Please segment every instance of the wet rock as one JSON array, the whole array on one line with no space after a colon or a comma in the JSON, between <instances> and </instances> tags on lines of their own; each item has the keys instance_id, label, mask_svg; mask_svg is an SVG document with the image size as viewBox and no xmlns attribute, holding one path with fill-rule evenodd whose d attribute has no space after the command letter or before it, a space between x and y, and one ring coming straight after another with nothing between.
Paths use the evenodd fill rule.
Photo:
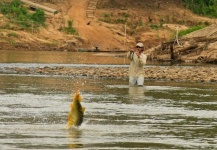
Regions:
<instances>
[{"instance_id":1,"label":"wet rock","mask_svg":"<svg viewBox=\"0 0 217 150\"><path fill-rule=\"evenodd\" d=\"M217 82L217 68L215 67L178 67L171 66L167 67L152 67L144 68L145 79L154 80L179 81L210 82L214 83ZM23 68L13 67L15 68L5 67L3 70L5 69L8 74L8 72L20 74L26 73L24 74L33 74L60 75L81 76L85 76L96 78L122 78L120 79L128 78L128 68L113 68L105 67L101 68L89 67L74 67L70 68L64 67L48 67L46 66L42 68L41 67L33 68Z\"/></svg>"}]
</instances>

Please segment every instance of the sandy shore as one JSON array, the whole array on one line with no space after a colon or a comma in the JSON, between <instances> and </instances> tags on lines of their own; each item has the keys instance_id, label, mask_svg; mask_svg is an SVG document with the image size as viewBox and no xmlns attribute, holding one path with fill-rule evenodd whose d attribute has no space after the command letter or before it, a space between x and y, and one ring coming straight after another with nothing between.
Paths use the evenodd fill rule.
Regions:
<instances>
[{"instance_id":1,"label":"sandy shore","mask_svg":"<svg viewBox=\"0 0 217 150\"><path fill-rule=\"evenodd\" d=\"M196 66L192 67L174 66L168 66L164 67L145 67L144 69L145 79L148 80L152 80L173 81L179 81L196 82L200 82L217 83L217 67L204 67ZM48 67L26 68L10 68L8 67L3 69L8 73L23 74L33 74L33 75L37 74L46 75L59 75L80 76L89 77L110 78L123 78L128 79L128 67Z\"/></svg>"}]
</instances>

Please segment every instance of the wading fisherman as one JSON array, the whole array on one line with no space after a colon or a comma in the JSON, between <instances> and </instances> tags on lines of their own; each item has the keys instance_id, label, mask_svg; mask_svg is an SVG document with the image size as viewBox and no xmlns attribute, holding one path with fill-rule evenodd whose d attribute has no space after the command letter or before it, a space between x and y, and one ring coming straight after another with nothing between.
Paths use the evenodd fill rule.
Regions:
<instances>
[{"instance_id":1,"label":"wading fisherman","mask_svg":"<svg viewBox=\"0 0 217 150\"><path fill-rule=\"evenodd\" d=\"M132 86L143 86L144 82L144 65L146 64L147 56L143 53L144 49L144 47L143 43L139 42L140 43L137 43L135 48L127 53L127 57L130 61L129 72L129 85Z\"/></svg>"}]
</instances>

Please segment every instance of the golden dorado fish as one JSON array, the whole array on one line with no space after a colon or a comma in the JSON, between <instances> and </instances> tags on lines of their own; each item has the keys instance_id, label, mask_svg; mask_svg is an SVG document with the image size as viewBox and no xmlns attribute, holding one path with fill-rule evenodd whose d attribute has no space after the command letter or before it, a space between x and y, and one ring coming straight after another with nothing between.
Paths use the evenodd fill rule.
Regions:
<instances>
[{"instance_id":1,"label":"golden dorado fish","mask_svg":"<svg viewBox=\"0 0 217 150\"><path fill-rule=\"evenodd\" d=\"M73 126L80 126L82 124L84 115L85 107L82 107L81 103L80 103L82 100L82 98L78 90L76 90L76 92L73 98L73 103L70 104L70 111L68 115L68 123L66 128L68 129L72 127Z\"/></svg>"}]
</instances>

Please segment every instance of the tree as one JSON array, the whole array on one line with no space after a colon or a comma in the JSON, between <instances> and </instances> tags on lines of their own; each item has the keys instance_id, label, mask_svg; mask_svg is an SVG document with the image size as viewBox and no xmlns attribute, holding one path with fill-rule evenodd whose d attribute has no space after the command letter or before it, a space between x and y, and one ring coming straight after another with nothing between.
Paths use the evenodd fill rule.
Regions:
<instances>
[{"instance_id":1,"label":"tree","mask_svg":"<svg viewBox=\"0 0 217 150\"><path fill-rule=\"evenodd\" d=\"M215 0L190 0L192 1L187 0L183 0L183 1L187 7L195 13L206 16L213 17L217 17L217 1Z\"/></svg>"}]
</instances>

